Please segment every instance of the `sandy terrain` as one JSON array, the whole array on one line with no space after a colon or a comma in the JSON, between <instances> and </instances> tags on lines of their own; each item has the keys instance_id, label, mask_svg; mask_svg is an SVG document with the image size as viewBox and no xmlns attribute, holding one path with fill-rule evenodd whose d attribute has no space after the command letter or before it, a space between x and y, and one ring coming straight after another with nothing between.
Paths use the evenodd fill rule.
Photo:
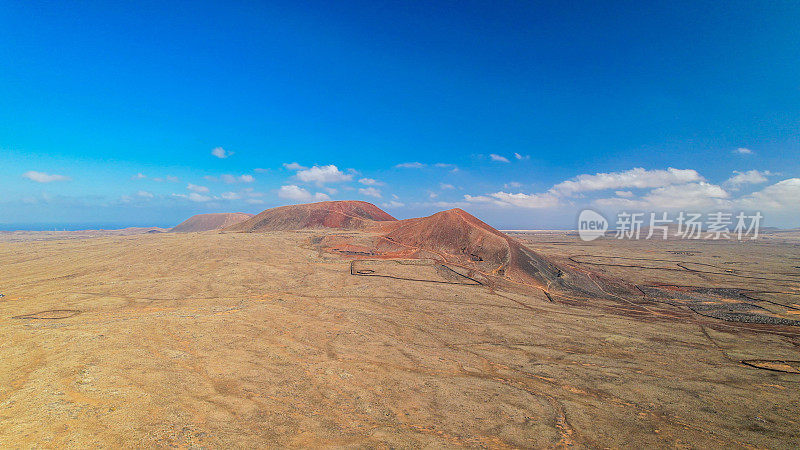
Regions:
<instances>
[{"instance_id":1,"label":"sandy terrain","mask_svg":"<svg viewBox=\"0 0 800 450\"><path fill-rule=\"evenodd\" d=\"M666 303L642 297L599 300L549 298L542 292L509 292L481 286L463 273L428 261L355 261L322 252L315 246L321 232L152 234L0 243L0 399L0 446L206 446L210 447L319 446L454 447L542 447L575 445L582 447L793 447L800 438L800 374L789 372L800 357L800 327L732 322L702 315L678 302ZM735 243L579 241L573 235L523 233L513 235L556 262L641 284L666 283L696 286L737 287L773 292L765 297L777 304L771 314L789 317L799 284L800 246L794 241L768 241L744 245ZM599 265L619 256L655 259L655 269ZM737 270L709 273L679 268L686 261ZM741 363L755 360L784 371L766 370Z\"/></svg>"},{"instance_id":2,"label":"sandy terrain","mask_svg":"<svg viewBox=\"0 0 800 450\"><path fill-rule=\"evenodd\" d=\"M10 231L0 231L0 242L19 242L34 241L93 238L107 236L125 236L141 234L152 234L168 232L170 229L157 227L133 227L129 228L108 230L103 229L95 230L46 231L30 231L26 230Z\"/></svg>"}]
</instances>

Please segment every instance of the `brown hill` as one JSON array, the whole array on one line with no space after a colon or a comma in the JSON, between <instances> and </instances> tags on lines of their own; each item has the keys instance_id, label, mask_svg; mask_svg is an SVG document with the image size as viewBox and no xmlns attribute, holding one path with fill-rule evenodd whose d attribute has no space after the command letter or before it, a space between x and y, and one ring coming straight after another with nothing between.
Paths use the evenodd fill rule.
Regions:
<instances>
[{"instance_id":1,"label":"brown hill","mask_svg":"<svg viewBox=\"0 0 800 450\"><path fill-rule=\"evenodd\" d=\"M283 206L266 210L248 220L226 228L225 231L236 232L258 232L282 230L296 230L310 228L334 228L361 229L373 226L381 222L396 221L396 219L373 204L362 201L327 201L315 203Z\"/></svg>"},{"instance_id":2,"label":"brown hill","mask_svg":"<svg viewBox=\"0 0 800 450\"><path fill-rule=\"evenodd\" d=\"M197 232L221 229L244 221L253 217L251 214L241 213L212 213L210 214L200 214L193 216L170 230L172 232Z\"/></svg>"},{"instance_id":3,"label":"brown hill","mask_svg":"<svg viewBox=\"0 0 800 450\"><path fill-rule=\"evenodd\" d=\"M376 251L380 253L400 255L411 257L431 257L450 263L479 270L485 274L503 277L516 282L547 287L554 283L560 281L561 271L547 260L523 246L513 239L461 209L451 209L425 217L384 224L383 229L388 232L378 242Z\"/></svg>"}]
</instances>

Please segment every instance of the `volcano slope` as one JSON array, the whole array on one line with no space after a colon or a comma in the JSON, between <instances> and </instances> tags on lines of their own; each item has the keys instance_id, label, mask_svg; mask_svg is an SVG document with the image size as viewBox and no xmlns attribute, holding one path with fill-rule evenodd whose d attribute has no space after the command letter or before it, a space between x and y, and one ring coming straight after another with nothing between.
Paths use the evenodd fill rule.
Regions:
<instances>
[{"instance_id":1,"label":"volcano slope","mask_svg":"<svg viewBox=\"0 0 800 450\"><path fill-rule=\"evenodd\" d=\"M650 286L631 283L631 277L614 277L574 258L558 262L533 250L461 209L456 208L420 218L378 221L365 218L356 222L328 222L332 228L345 229L357 228L372 237L365 238L364 233L333 233L316 239L320 250L337 253L357 260L372 259L393 260L401 264L352 263L351 270L352 275L379 276L409 280L454 283L477 283L504 290L541 291L552 301L560 301L573 304L601 299L611 300L636 313L653 314L653 308L639 305L642 296L655 303L680 304L699 314L731 322L757 323L800 326L800 321L792 307L772 310L741 300L748 294L739 289L689 287L677 289L673 286L657 285ZM295 210L323 217L328 212L320 204L281 208L282 216L292 216ZM423 264L402 263L403 260L429 260L438 265L437 275ZM295 221L290 224L296 229L306 228L307 221ZM262 230L272 230L276 223L266 223ZM370 211L381 211L368 203ZM662 311L659 315L672 315Z\"/></svg>"},{"instance_id":2,"label":"volcano slope","mask_svg":"<svg viewBox=\"0 0 800 450\"><path fill-rule=\"evenodd\" d=\"M329 233L319 238L316 243L321 250L357 258L406 259L432 259L451 269L463 269L467 277L478 276L486 283L507 288L524 289L539 289L551 295L606 297L610 295L631 294L633 287L621 282L595 278L585 271L560 268L508 236L459 208L443 211L427 217L398 220L371 203L360 201L330 201L305 204L283 206L266 210L248 220L226 228L223 232L247 232L254 233L327 229ZM354 230L364 233L339 233Z\"/></svg>"},{"instance_id":3,"label":"volcano slope","mask_svg":"<svg viewBox=\"0 0 800 450\"><path fill-rule=\"evenodd\" d=\"M328 201L308 204L294 205L289 205L266 210L246 221L226 228L225 232L255 232L278 231L323 228L350 229L362 229L374 226L377 222L396 221L396 219L373 204L361 201Z\"/></svg>"},{"instance_id":4,"label":"volcano slope","mask_svg":"<svg viewBox=\"0 0 800 450\"><path fill-rule=\"evenodd\" d=\"M430 257L445 263L467 268L475 269L484 274L506 279L513 282L545 288L555 284L560 284L561 271L545 259L526 249L514 240L461 209L452 209L421 218L416 218L385 224L381 228L386 233L376 241L376 253L385 256L419 258Z\"/></svg>"},{"instance_id":5,"label":"volcano slope","mask_svg":"<svg viewBox=\"0 0 800 450\"><path fill-rule=\"evenodd\" d=\"M527 290L534 289L554 295L605 297L620 294L630 294L633 288L622 282L603 279L591 278L592 274L569 267L563 269L496 229L463 210L458 208L444 211L425 217L375 223L365 229L375 236L367 243L363 238L355 244L353 236L328 236L320 243L325 249L358 258L407 259L431 259L452 268L464 269L469 277L477 276L484 282L496 287Z\"/></svg>"},{"instance_id":6,"label":"volcano slope","mask_svg":"<svg viewBox=\"0 0 800 450\"><path fill-rule=\"evenodd\" d=\"M461 209L443 211L428 217L398 220L371 203L356 201L332 201L288 206L269 209L246 221L226 228L224 232L260 232L315 229L358 230L367 232L373 238L365 240L362 236L334 234L326 236L321 240L321 246L327 250L351 256L365 256L389 259L432 259L448 265L478 272L484 277L547 290L564 287L564 273L555 266L509 237Z\"/></svg>"},{"instance_id":7,"label":"volcano slope","mask_svg":"<svg viewBox=\"0 0 800 450\"><path fill-rule=\"evenodd\" d=\"M209 214L201 214L193 216L170 230L172 232L201 232L221 229L244 221L254 217L250 214L244 213L211 213Z\"/></svg>"}]
</instances>

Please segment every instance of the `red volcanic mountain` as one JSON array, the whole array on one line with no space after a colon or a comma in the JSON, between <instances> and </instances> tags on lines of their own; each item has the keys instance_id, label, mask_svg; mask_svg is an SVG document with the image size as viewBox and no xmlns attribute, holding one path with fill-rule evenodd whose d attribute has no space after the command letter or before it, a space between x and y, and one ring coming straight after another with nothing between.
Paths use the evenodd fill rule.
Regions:
<instances>
[{"instance_id":1,"label":"red volcanic mountain","mask_svg":"<svg viewBox=\"0 0 800 450\"><path fill-rule=\"evenodd\" d=\"M257 232L321 228L356 229L367 231L367 235L359 237L338 235L328 235L320 242L323 247L343 254L387 258L430 258L453 265L479 271L488 276L495 276L523 284L545 288L562 283L562 272L553 264L506 235L461 209L453 209L437 213L427 217L408 219L399 221L371 203L359 201L331 201L287 206L269 209L243 222L228 227L223 231L236 232Z\"/></svg>"},{"instance_id":2,"label":"red volcanic mountain","mask_svg":"<svg viewBox=\"0 0 800 450\"><path fill-rule=\"evenodd\" d=\"M376 253L392 254L410 257L427 257L462 266L475 268L488 275L500 276L521 283L548 286L561 276L561 271L547 260L526 248L513 239L461 209L457 208L440 212L427 217L409 219L381 225L386 233L377 243Z\"/></svg>"},{"instance_id":3,"label":"red volcanic mountain","mask_svg":"<svg viewBox=\"0 0 800 450\"><path fill-rule=\"evenodd\" d=\"M316 203L284 206L266 210L248 220L226 228L225 231L234 232L257 232L281 230L295 230L311 228L330 228L361 229L373 226L381 222L396 221L395 218L371 203L360 201L327 201Z\"/></svg>"},{"instance_id":4,"label":"red volcanic mountain","mask_svg":"<svg viewBox=\"0 0 800 450\"><path fill-rule=\"evenodd\" d=\"M215 230L230 226L253 217L251 214L241 213L212 213L210 214L201 214L193 216L170 230L172 232L197 232Z\"/></svg>"}]
</instances>

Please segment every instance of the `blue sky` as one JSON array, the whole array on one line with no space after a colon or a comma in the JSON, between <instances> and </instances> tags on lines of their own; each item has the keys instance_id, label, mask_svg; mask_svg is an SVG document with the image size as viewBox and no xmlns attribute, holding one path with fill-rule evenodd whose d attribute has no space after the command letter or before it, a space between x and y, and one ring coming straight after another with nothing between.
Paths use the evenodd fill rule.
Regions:
<instances>
[{"instance_id":1,"label":"blue sky","mask_svg":"<svg viewBox=\"0 0 800 450\"><path fill-rule=\"evenodd\" d=\"M34 224L174 225L193 213L227 211L258 212L268 207L327 198L370 200L401 219L459 206L502 228L573 228L578 209L588 206L610 212L622 209L763 210L768 225L800 226L800 5L793 2L619 2L601 5L596 2L201 2L6 2L0 10L0 228Z\"/></svg>"}]
</instances>

